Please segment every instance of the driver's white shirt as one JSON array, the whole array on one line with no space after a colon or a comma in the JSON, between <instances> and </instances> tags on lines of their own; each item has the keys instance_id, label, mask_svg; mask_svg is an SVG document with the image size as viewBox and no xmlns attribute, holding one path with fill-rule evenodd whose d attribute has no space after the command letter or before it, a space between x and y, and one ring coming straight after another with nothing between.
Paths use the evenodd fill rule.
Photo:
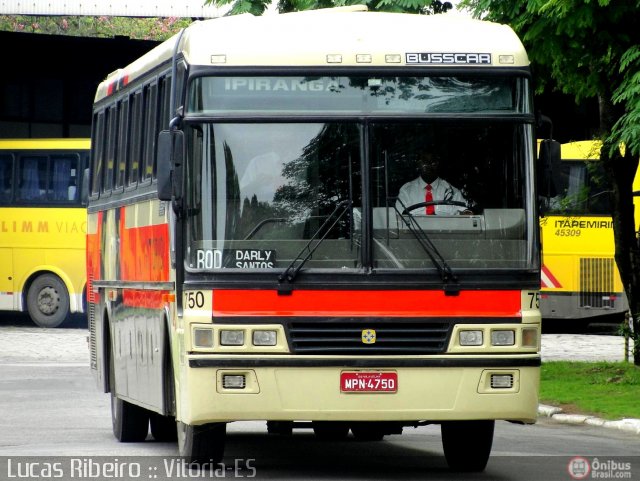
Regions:
<instances>
[{"instance_id":1,"label":"driver's white shirt","mask_svg":"<svg viewBox=\"0 0 640 481\"><path fill-rule=\"evenodd\" d=\"M405 207L425 201L427 183L419 175L417 178L403 185L400 189L396 206L398 210L402 213ZM432 191L432 196L434 201L443 200L448 200L467 203L460 190L454 187L442 178L437 178L431 183ZM467 209L466 207L454 205L435 205L435 215L452 215L457 214ZM417 208L410 213L413 215L426 215L426 211L424 207ZM404 204L403 208L400 202Z\"/></svg>"}]
</instances>

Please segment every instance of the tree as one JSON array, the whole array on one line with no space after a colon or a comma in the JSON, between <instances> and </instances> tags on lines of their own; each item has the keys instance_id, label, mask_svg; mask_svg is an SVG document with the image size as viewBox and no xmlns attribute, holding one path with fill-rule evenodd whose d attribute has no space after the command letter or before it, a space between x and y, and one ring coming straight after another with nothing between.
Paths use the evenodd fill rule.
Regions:
<instances>
[{"instance_id":1,"label":"tree","mask_svg":"<svg viewBox=\"0 0 640 481\"><path fill-rule=\"evenodd\" d=\"M635 364L640 366L640 250L634 217L632 183L637 169L640 152L640 17L637 13L640 8L640 0L617 2L613 0L530 0L519 2L508 0L464 0L461 5L470 9L474 16L511 25L521 37L530 57L535 78L539 89L554 88L574 96L577 102L590 98L598 98L600 116L599 137L603 142L601 159L606 172L611 198L616 260L630 308L632 334L635 346L633 355Z\"/></svg>"},{"instance_id":2,"label":"tree","mask_svg":"<svg viewBox=\"0 0 640 481\"><path fill-rule=\"evenodd\" d=\"M89 16L56 16L0 15L0 31L8 31L89 37L101 37L126 36L132 39L155 40L159 41L167 39L192 22L193 20L174 17L157 18L110 17L106 16L95 17Z\"/></svg>"},{"instance_id":3,"label":"tree","mask_svg":"<svg viewBox=\"0 0 640 481\"><path fill-rule=\"evenodd\" d=\"M370 10L375 11L400 12L428 14L443 13L453 8L451 2L436 0L278 0L277 7L278 12L281 13L335 7L366 4ZM206 0L205 4L211 4L219 6L231 5L230 14L250 13L256 15L262 15L272 3L272 0Z\"/></svg>"}]
</instances>

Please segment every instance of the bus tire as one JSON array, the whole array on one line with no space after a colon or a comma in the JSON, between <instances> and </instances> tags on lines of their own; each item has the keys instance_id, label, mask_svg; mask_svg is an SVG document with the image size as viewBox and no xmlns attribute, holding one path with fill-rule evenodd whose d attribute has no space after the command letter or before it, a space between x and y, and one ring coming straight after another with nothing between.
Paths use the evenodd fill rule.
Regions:
<instances>
[{"instance_id":1,"label":"bus tire","mask_svg":"<svg viewBox=\"0 0 640 481\"><path fill-rule=\"evenodd\" d=\"M111 406L113 435L121 442L141 442L146 439L149 429L149 412L143 408L118 398L116 394L115 368L114 367L113 355L111 355L109 366L109 382L111 394Z\"/></svg>"},{"instance_id":2,"label":"bus tire","mask_svg":"<svg viewBox=\"0 0 640 481\"><path fill-rule=\"evenodd\" d=\"M51 274L44 274L37 277L30 285L27 294L27 309L30 316L34 323L41 327L51 328L58 327L66 318L69 313L69 294L65 285L58 276Z\"/></svg>"},{"instance_id":3,"label":"bus tire","mask_svg":"<svg viewBox=\"0 0 640 481\"><path fill-rule=\"evenodd\" d=\"M443 422L441 425L442 443L445 456L448 465L451 470L461 472L480 472L484 470L490 456L492 446L495 422L491 420L480 420L478 421L459 421Z\"/></svg>"},{"instance_id":4,"label":"bus tire","mask_svg":"<svg viewBox=\"0 0 640 481\"><path fill-rule=\"evenodd\" d=\"M175 417L175 389L170 347L168 330L165 330L164 357L163 377L164 381L163 386L166 407L168 415L165 416L161 414L153 412L150 413L150 428L152 436L156 441L163 442L173 442L177 441L177 427ZM165 326L167 323L167 318L163 319Z\"/></svg>"},{"instance_id":5,"label":"bus tire","mask_svg":"<svg viewBox=\"0 0 640 481\"><path fill-rule=\"evenodd\" d=\"M156 441L163 442L175 442L177 439L177 428L175 418L172 416L166 416L156 413L150 413L150 429L153 437Z\"/></svg>"},{"instance_id":6,"label":"bus tire","mask_svg":"<svg viewBox=\"0 0 640 481\"><path fill-rule=\"evenodd\" d=\"M350 426L345 422L335 421L337 422L329 421L313 421L312 425L315 436L322 440L331 441L338 441L346 439L349 433Z\"/></svg>"},{"instance_id":7,"label":"bus tire","mask_svg":"<svg viewBox=\"0 0 640 481\"><path fill-rule=\"evenodd\" d=\"M178 443L179 455L184 458L187 463L194 463L203 464L207 463L218 464L222 459L224 454L226 431L226 423L213 423L195 426L186 424L178 421L177 426Z\"/></svg>"}]
</instances>

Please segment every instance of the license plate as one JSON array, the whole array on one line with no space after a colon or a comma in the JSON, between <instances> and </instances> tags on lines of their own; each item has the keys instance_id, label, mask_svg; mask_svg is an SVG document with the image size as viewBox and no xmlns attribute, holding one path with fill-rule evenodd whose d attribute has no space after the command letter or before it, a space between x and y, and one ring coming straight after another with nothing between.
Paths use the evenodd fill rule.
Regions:
<instances>
[{"instance_id":1,"label":"license plate","mask_svg":"<svg viewBox=\"0 0 640 481\"><path fill-rule=\"evenodd\" d=\"M341 392L354 393L382 392L391 393L397 392L398 386L398 378L396 372L370 372L356 371L350 372L343 371L340 376L340 384Z\"/></svg>"}]
</instances>

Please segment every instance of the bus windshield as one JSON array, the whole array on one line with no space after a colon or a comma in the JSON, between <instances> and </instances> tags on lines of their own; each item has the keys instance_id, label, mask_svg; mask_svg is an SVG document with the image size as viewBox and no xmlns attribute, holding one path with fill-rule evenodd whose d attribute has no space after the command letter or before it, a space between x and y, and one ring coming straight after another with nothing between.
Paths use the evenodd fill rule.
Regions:
<instances>
[{"instance_id":1,"label":"bus windshield","mask_svg":"<svg viewBox=\"0 0 640 481\"><path fill-rule=\"evenodd\" d=\"M532 138L530 124L482 121L445 122L407 121L249 122L224 122L190 123L186 130L188 159L186 174L187 196L187 270L239 271L284 270L312 238L325 238L305 264L305 269L356 271L366 268L395 271L434 269L434 263L421 244L420 237L426 236L446 262L455 269L527 268L533 265L531 227L524 221L531 206L528 176L524 169L531 147L513 139ZM434 187L432 205L425 206L425 192L417 199L405 195L422 179L420 163L425 153L438 157L439 165ZM335 223L326 221L340 204L349 201L350 210Z\"/></svg>"}]
</instances>

